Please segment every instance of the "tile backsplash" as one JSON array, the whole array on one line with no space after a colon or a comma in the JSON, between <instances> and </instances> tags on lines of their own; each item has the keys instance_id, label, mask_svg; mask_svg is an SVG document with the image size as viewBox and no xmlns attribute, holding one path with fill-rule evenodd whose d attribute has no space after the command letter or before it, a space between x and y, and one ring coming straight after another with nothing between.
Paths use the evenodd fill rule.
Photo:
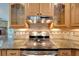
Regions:
<instances>
[{"instance_id":1,"label":"tile backsplash","mask_svg":"<svg viewBox=\"0 0 79 59\"><path fill-rule=\"evenodd\" d=\"M79 48L79 29L65 30L57 29L59 30L55 29L57 30L52 30L50 33L50 40L55 43L55 44L57 47L58 48Z\"/></svg>"},{"instance_id":2,"label":"tile backsplash","mask_svg":"<svg viewBox=\"0 0 79 59\"><path fill-rule=\"evenodd\" d=\"M62 30L62 29L52 29L52 30L46 30L49 33L50 39L49 40L53 43L53 48L79 48L79 29L65 29L65 30ZM24 29L21 30L14 30L14 36L13 36L14 39L12 39L10 38L10 39L8 39L8 42L10 42L10 44L7 45L7 42L5 38L4 43L3 40L0 39L0 43L2 44L2 43L6 44L4 46L5 48L27 48L27 43L28 43L29 35L30 32ZM0 45L0 48L3 48L2 46L4 45ZM13 43L13 45L11 45L11 42ZM11 36L11 34L10 35L8 34L9 36ZM7 47L8 45L9 47ZM44 31L42 30L42 31ZM35 31L35 30L34 30ZM9 45L10 45L10 46ZM10 46L11 46L11 47Z\"/></svg>"},{"instance_id":3,"label":"tile backsplash","mask_svg":"<svg viewBox=\"0 0 79 59\"><path fill-rule=\"evenodd\" d=\"M66 29L68 30L64 29L66 30L58 29L55 29L51 30L45 30L49 33L50 39L49 39L53 44L53 48L79 48L79 29ZM13 44L13 48L27 48L27 45L29 37L29 31L25 30L14 30L14 37ZM32 31L33 31L33 30L32 29ZM34 31L35 31L35 30L34 29Z\"/></svg>"}]
</instances>

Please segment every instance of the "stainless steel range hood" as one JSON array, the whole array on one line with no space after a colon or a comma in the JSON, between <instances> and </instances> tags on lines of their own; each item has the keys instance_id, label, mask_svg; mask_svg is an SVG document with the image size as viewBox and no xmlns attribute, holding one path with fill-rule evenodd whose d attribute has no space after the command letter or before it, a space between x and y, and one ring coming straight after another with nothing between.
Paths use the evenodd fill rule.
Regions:
<instances>
[{"instance_id":1,"label":"stainless steel range hood","mask_svg":"<svg viewBox=\"0 0 79 59\"><path fill-rule=\"evenodd\" d=\"M48 24L53 22L53 18L49 16L29 16L28 15L27 20L29 23L29 28L32 29L48 29L49 25L48 27Z\"/></svg>"},{"instance_id":2,"label":"stainless steel range hood","mask_svg":"<svg viewBox=\"0 0 79 59\"><path fill-rule=\"evenodd\" d=\"M47 21L52 21L54 19L52 17L48 16L28 16L27 19L32 23L47 23Z\"/></svg>"}]
</instances>

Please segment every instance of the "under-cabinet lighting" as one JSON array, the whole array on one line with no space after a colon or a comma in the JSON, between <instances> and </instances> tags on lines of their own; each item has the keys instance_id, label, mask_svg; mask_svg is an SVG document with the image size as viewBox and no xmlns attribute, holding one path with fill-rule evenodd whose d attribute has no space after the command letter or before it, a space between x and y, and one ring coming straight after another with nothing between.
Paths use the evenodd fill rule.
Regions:
<instances>
[{"instance_id":1,"label":"under-cabinet lighting","mask_svg":"<svg viewBox=\"0 0 79 59\"><path fill-rule=\"evenodd\" d=\"M32 32L32 33L35 37L37 34L37 32Z\"/></svg>"},{"instance_id":2,"label":"under-cabinet lighting","mask_svg":"<svg viewBox=\"0 0 79 59\"><path fill-rule=\"evenodd\" d=\"M32 23L32 20L29 20L30 23Z\"/></svg>"},{"instance_id":3,"label":"under-cabinet lighting","mask_svg":"<svg viewBox=\"0 0 79 59\"><path fill-rule=\"evenodd\" d=\"M51 31L61 31L61 29L51 29Z\"/></svg>"},{"instance_id":4,"label":"under-cabinet lighting","mask_svg":"<svg viewBox=\"0 0 79 59\"><path fill-rule=\"evenodd\" d=\"M41 23L45 23L45 19L43 19L42 18Z\"/></svg>"},{"instance_id":5,"label":"under-cabinet lighting","mask_svg":"<svg viewBox=\"0 0 79 59\"><path fill-rule=\"evenodd\" d=\"M46 23L51 23L52 21L51 20L47 20Z\"/></svg>"},{"instance_id":6,"label":"under-cabinet lighting","mask_svg":"<svg viewBox=\"0 0 79 59\"><path fill-rule=\"evenodd\" d=\"M41 33L43 37L44 36L46 35L46 32L43 32Z\"/></svg>"},{"instance_id":7,"label":"under-cabinet lighting","mask_svg":"<svg viewBox=\"0 0 79 59\"><path fill-rule=\"evenodd\" d=\"M54 24L53 25L53 21L50 25L50 29L52 29Z\"/></svg>"},{"instance_id":8,"label":"under-cabinet lighting","mask_svg":"<svg viewBox=\"0 0 79 59\"><path fill-rule=\"evenodd\" d=\"M44 46L46 46L46 43L44 42L41 44Z\"/></svg>"},{"instance_id":9,"label":"under-cabinet lighting","mask_svg":"<svg viewBox=\"0 0 79 59\"><path fill-rule=\"evenodd\" d=\"M33 45L36 46L37 44L35 41Z\"/></svg>"},{"instance_id":10,"label":"under-cabinet lighting","mask_svg":"<svg viewBox=\"0 0 79 59\"><path fill-rule=\"evenodd\" d=\"M33 19L33 23L36 23L37 22L36 18L34 21Z\"/></svg>"},{"instance_id":11,"label":"under-cabinet lighting","mask_svg":"<svg viewBox=\"0 0 79 59\"><path fill-rule=\"evenodd\" d=\"M69 31L79 31L79 29L72 29Z\"/></svg>"},{"instance_id":12,"label":"under-cabinet lighting","mask_svg":"<svg viewBox=\"0 0 79 59\"><path fill-rule=\"evenodd\" d=\"M58 5L58 3L54 3L54 5Z\"/></svg>"},{"instance_id":13,"label":"under-cabinet lighting","mask_svg":"<svg viewBox=\"0 0 79 59\"><path fill-rule=\"evenodd\" d=\"M22 31L26 31L28 29L17 29L15 30Z\"/></svg>"}]
</instances>

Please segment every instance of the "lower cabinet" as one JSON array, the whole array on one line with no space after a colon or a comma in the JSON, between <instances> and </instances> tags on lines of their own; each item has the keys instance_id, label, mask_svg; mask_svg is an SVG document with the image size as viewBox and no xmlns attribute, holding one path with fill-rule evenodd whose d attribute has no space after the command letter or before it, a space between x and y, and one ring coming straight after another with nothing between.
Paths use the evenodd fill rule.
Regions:
<instances>
[{"instance_id":1,"label":"lower cabinet","mask_svg":"<svg viewBox=\"0 0 79 59\"><path fill-rule=\"evenodd\" d=\"M0 51L0 57L1 55L1 49Z\"/></svg>"},{"instance_id":2,"label":"lower cabinet","mask_svg":"<svg viewBox=\"0 0 79 59\"><path fill-rule=\"evenodd\" d=\"M75 52L75 56L79 56L79 50L76 50Z\"/></svg>"},{"instance_id":3,"label":"lower cabinet","mask_svg":"<svg viewBox=\"0 0 79 59\"><path fill-rule=\"evenodd\" d=\"M76 50L71 50L72 57L73 56L77 55L76 54Z\"/></svg>"},{"instance_id":4,"label":"lower cabinet","mask_svg":"<svg viewBox=\"0 0 79 59\"><path fill-rule=\"evenodd\" d=\"M77 50L72 50L72 56L79 56L79 48L78 50L76 49Z\"/></svg>"},{"instance_id":5,"label":"lower cabinet","mask_svg":"<svg viewBox=\"0 0 79 59\"><path fill-rule=\"evenodd\" d=\"M20 50L7 50L7 56L20 56Z\"/></svg>"},{"instance_id":6,"label":"lower cabinet","mask_svg":"<svg viewBox=\"0 0 79 59\"><path fill-rule=\"evenodd\" d=\"M3 56L7 56L7 50L3 49L5 50L1 50L1 55Z\"/></svg>"},{"instance_id":7,"label":"lower cabinet","mask_svg":"<svg viewBox=\"0 0 79 59\"><path fill-rule=\"evenodd\" d=\"M71 56L71 50L59 50L58 52L58 56Z\"/></svg>"},{"instance_id":8,"label":"lower cabinet","mask_svg":"<svg viewBox=\"0 0 79 59\"><path fill-rule=\"evenodd\" d=\"M13 50L8 49L10 50L6 49L2 49L4 50L0 50L0 56L23 56L19 54L23 53L18 49L16 50L17 49ZM64 50L60 49L59 51L58 49L57 56L79 56L79 50Z\"/></svg>"}]
</instances>

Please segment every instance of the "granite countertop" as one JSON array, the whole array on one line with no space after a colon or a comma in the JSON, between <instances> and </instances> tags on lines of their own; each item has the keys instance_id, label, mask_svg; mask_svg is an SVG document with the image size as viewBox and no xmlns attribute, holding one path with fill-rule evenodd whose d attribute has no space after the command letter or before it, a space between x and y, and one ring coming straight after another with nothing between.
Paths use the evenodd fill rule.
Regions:
<instances>
[{"instance_id":1,"label":"granite countertop","mask_svg":"<svg viewBox=\"0 0 79 59\"><path fill-rule=\"evenodd\" d=\"M0 48L0 50L21 50L34 51L51 51L64 50L79 50L79 48L59 48L47 49L37 49L25 48Z\"/></svg>"}]
</instances>

